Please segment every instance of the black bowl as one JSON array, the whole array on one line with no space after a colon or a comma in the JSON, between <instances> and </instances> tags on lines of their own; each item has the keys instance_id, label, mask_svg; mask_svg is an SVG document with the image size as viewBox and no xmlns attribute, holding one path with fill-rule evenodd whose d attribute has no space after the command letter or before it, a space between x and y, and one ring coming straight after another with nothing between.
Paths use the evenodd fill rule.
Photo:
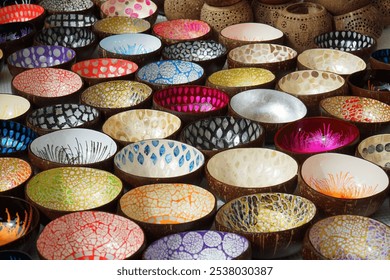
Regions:
<instances>
[{"instance_id":1,"label":"black bowl","mask_svg":"<svg viewBox=\"0 0 390 280\"><path fill-rule=\"evenodd\" d=\"M36 33L36 29L32 23L22 22L12 22L14 23L0 24L0 49L3 50L4 58L7 59L10 54L18 50L28 47L32 45L34 41L34 37Z\"/></svg>"},{"instance_id":2,"label":"black bowl","mask_svg":"<svg viewBox=\"0 0 390 280\"><path fill-rule=\"evenodd\" d=\"M37 136L35 132L29 128L19 123L11 121L0 121L0 156L10 156L24 154L22 153L26 152L29 145Z\"/></svg>"},{"instance_id":3,"label":"black bowl","mask_svg":"<svg viewBox=\"0 0 390 280\"><path fill-rule=\"evenodd\" d=\"M94 9L94 5L92 1L88 0L40 0L39 3L42 6L47 10L48 14L68 13L87 14L91 14Z\"/></svg>"},{"instance_id":4,"label":"black bowl","mask_svg":"<svg viewBox=\"0 0 390 280\"><path fill-rule=\"evenodd\" d=\"M46 16L45 23L45 27L47 28L60 27L79 27L92 28L92 27L97 20L98 20L96 16L89 14L54 14L47 17Z\"/></svg>"},{"instance_id":5,"label":"black bowl","mask_svg":"<svg viewBox=\"0 0 390 280\"><path fill-rule=\"evenodd\" d=\"M0 260L32 260L32 257L28 254L25 252L17 250L3 250L5 251L0 251Z\"/></svg>"}]
</instances>

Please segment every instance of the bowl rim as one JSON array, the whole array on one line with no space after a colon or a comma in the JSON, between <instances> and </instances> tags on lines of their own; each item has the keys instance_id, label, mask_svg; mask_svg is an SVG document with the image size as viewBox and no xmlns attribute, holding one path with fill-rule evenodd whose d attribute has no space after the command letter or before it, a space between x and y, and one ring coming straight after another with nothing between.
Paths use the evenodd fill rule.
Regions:
<instances>
[{"instance_id":1,"label":"bowl rim","mask_svg":"<svg viewBox=\"0 0 390 280\"><path fill-rule=\"evenodd\" d=\"M384 65L388 66L389 64L390 63L386 63L380 60L379 60L372 55L376 55L377 53L384 52L390 52L390 47L387 48L384 48L378 49L371 53L370 58L371 59L375 61L377 63L381 65Z\"/></svg>"},{"instance_id":2,"label":"bowl rim","mask_svg":"<svg viewBox=\"0 0 390 280\"><path fill-rule=\"evenodd\" d=\"M152 32L156 37L160 37L161 40L167 40L180 41L178 42L185 41L193 41L198 39L203 38L209 34L212 30L211 26L205 21L200 19L180 18L174 18L176 19L171 19L164 21L159 22L153 25L152 28ZM181 22L182 23L198 23L204 27L206 27L207 31L206 33L198 35L197 37L185 38L168 37L161 33L157 29L161 28L164 29L171 27L172 29L176 29L174 27L182 26ZM168 32L169 34L167 35L173 35L172 32Z\"/></svg>"},{"instance_id":3,"label":"bowl rim","mask_svg":"<svg viewBox=\"0 0 390 280\"><path fill-rule=\"evenodd\" d=\"M28 114L31 109L32 109L32 105L30 101L28 99L21 96L10 93L1 93L0 96L0 100L4 98L8 98L15 99L15 101L17 101L25 103L25 105L29 105L28 106L27 110L16 116L12 116L12 118L6 119L0 119L1 120L13 120L23 116L26 114ZM2 107L0 104L0 108Z\"/></svg>"},{"instance_id":4,"label":"bowl rim","mask_svg":"<svg viewBox=\"0 0 390 280\"><path fill-rule=\"evenodd\" d=\"M356 156L357 156L374 164L375 164L385 170L386 170L390 171L390 167L388 167L380 165L376 162L369 159L365 156L363 155L362 150L363 149L366 147L362 145L367 145L367 143L365 142L372 140L372 139L376 139L379 137L387 137L390 141L390 133L384 133L380 134L372 135L360 141L360 142L356 148Z\"/></svg>"},{"instance_id":5,"label":"bowl rim","mask_svg":"<svg viewBox=\"0 0 390 280\"><path fill-rule=\"evenodd\" d=\"M110 0L112 1L105 1L101 4L99 8L100 12L105 16L103 17L114 17L105 13L103 10L107 8L105 7L111 3L108 3L114 1L113 6L117 6L119 2L119 4L124 3L124 5L120 5L122 8L122 6L127 7L128 4L127 4L122 1L114 0ZM140 19L145 19L150 17L157 13L158 13L158 9L157 4L153 1L149 1L151 4L150 8L152 8L153 12L153 13L143 17L143 18ZM137 0L129 0L131 5ZM145 1L141 0L141 2L143 2ZM137 2L139 2L138 0Z\"/></svg>"},{"instance_id":6,"label":"bowl rim","mask_svg":"<svg viewBox=\"0 0 390 280\"><path fill-rule=\"evenodd\" d=\"M326 48L321 45L320 39L328 34L329 38L327 39L332 41L340 37L336 35L339 34L346 33L352 35L361 35L361 37L365 38L370 41L368 46L359 49L347 51L350 52L354 52L375 47L377 44L377 40L373 37L370 35L361 33L361 32L354 30L349 30L345 29L347 30L334 30L327 32L322 33L314 37L314 42L317 46L319 48ZM327 47L330 49L335 49L340 50L339 48ZM353 41L359 41L361 40L357 40L355 37L352 39L356 39ZM366 40L363 41L366 42Z\"/></svg>"},{"instance_id":7,"label":"bowl rim","mask_svg":"<svg viewBox=\"0 0 390 280\"><path fill-rule=\"evenodd\" d=\"M81 8L75 9L77 10L59 9L54 9L52 8L50 9L44 5L42 5L42 1L44 3L45 1L50 2L53 0L40 0L39 3L40 1L39 5L41 5L49 14L68 13L81 13L92 10L94 6L94 5L93 1L89 0L83 0L82 2L88 3L89 5L88 7L80 9ZM63 1L57 0L61 2Z\"/></svg>"},{"instance_id":8,"label":"bowl rim","mask_svg":"<svg viewBox=\"0 0 390 280\"><path fill-rule=\"evenodd\" d=\"M263 39L262 39L257 42L264 42L276 40L281 39L285 36L283 32L279 29L273 26L264 23L256 22L240 22L242 23L237 23L225 27L219 32L219 36L223 38L228 40L232 40L241 42L245 42L250 43L258 41L256 40L244 40L227 36L226 37L226 32L230 31L230 29L238 28L244 26L250 26L266 28L267 28L269 32L271 30L279 34L279 35L280 36L271 38Z\"/></svg>"}]
</instances>

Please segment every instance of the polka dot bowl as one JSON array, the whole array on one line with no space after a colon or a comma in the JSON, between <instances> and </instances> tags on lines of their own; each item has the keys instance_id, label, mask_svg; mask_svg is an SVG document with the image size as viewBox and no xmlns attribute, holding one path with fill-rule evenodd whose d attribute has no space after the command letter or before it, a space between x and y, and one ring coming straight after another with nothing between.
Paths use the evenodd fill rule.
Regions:
<instances>
[{"instance_id":1,"label":"polka dot bowl","mask_svg":"<svg viewBox=\"0 0 390 280\"><path fill-rule=\"evenodd\" d=\"M12 22L27 22L31 23L35 26L37 30L43 27L44 17L45 19L46 14L45 10L42 6L33 4L26 4L22 3L24 4L11 5L0 8L0 24L4 24Z\"/></svg>"},{"instance_id":2,"label":"polka dot bowl","mask_svg":"<svg viewBox=\"0 0 390 280\"><path fill-rule=\"evenodd\" d=\"M102 19L97 21L93 26L93 31L99 36L100 40L106 37L113 35L125 34L130 33L148 33L151 27L150 23L144 19L127 17L125 16L116 16Z\"/></svg>"},{"instance_id":3,"label":"polka dot bowl","mask_svg":"<svg viewBox=\"0 0 390 280\"><path fill-rule=\"evenodd\" d=\"M2 120L4 121L0 121L0 157L19 156L23 156L27 151L29 145L37 136L35 132L27 127L19 123L12 121L6 121Z\"/></svg>"},{"instance_id":4,"label":"polka dot bowl","mask_svg":"<svg viewBox=\"0 0 390 280\"><path fill-rule=\"evenodd\" d=\"M26 182L30 179L33 174L32 168L30 164L26 161L22 159L10 157L0 157L0 195L13 196L24 198L24 187Z\"/></svg>"},{"instance_id":5,"label":"polka dot bowl","mask_svg":"<svg viewBox=\"0 0 390 280\"><path fill-rule=\"evenodd\" d=\"M10 120L18 122L24 122L27 114L31 111L31 103L25 98L20 96L9 94L0 94L0 120Z\"/></svg>"}]
</instances>

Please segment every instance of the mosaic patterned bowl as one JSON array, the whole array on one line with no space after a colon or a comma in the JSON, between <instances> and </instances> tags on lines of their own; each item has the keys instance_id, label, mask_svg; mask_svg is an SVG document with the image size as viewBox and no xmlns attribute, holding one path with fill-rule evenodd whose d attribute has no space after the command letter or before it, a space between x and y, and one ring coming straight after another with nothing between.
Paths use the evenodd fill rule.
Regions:
<instances>
[{"instance_id":1,"label":"mosaic patterned bowl","mask_svg":"<svg viewBox=\"0 0 390 280\"><path fill-rule=\"evenodd\" d=\"M369 62L372 69L379 69L390 70L390 49L380 49L375 51L370 55Z\"/></svg>"},{"instance_id":2,"label":"mosaic patterned bowl","mask_svg":"<svg viewBox=\"0 0 390 280\"><path fill-rule=\"evenodd\" d=\"M125 146L131 143L149 139L165 139L163 138L175 139L176 135L181 127L181 119L170 113L156 110L146 109L136 109L133 110L122 112L112 116L103 124L102 131L111 137L121 145Z\"/></svg>"},{"instance_id":3,"label":"mosaic patterned bowl","mask_svg":"<svg viewBox=\"0 0 390 280\"><path fill-rule=\"evenodd\" d=\"M114 162L115 174L128 184L133 187L157 183L186 183L199 184L202 178L203 167L205 163L204 155L197 149L189 145L177 141L164 139L156 140L150 139L137 142L128 145L121 150L115 155Z\"/></svg>"},{"instance_id":4,"label":"mosaic patterned bowl","mask_svg":"<svg viewBox=\"0 0 390 280\"><path fill-rule=\"evenodd\" d=\"M368 161L352 156L334 153L323 153L309 157L302 165L299 175L299 190L300 194L315 203L318 208L328 215L332 215L349 214L354 215L369 216L376 212L383 203L389 191L389 179L385 172L378 166Z\"/></svg>"},{"instance_id":5,"label":"mosaic patterned bowl","mask_svg":"<svg viewBox=\"0 0 390 280\"><path fill-rule=\"evenodd\" d=\"M24 189L25 183L29 180L33 173L32 168L28 162L22 159L10 157L2 157L0 160L0 195L13 196L24 198Z\"/></svg>"},{"instance_id":6,"label":"mosaic patterned bowl","mask_svg":"<svg viewBox=\"0 0 390 280\"><path fill-rule=\"evenodd\" d=\"M54 260L119 260L136 258L143 249L145 241L144 233L138 225L128 219L113 214L96 211L86 211L73 213L63 216L51 222L44 228L37 241L37 248L40 258ZM67 242L59 243L58 240L67 240Z\"/></svg>"},{"instance_id":7,"label":"mosaic patterned bowl","mask_svg":"<svg viewBox=\"0 0 390 280\"><path fill-rule=\"evenodd\" d=\"M76 52L72 49L60 46L41 45L43 46L33 46L19 50L13 53L8 57L7 61L7 65L10 72L13 77L20 73L26 70L34 68L45 68L50 67L55 68L70 69L75 61L76 57Z\"/></svg>"},{"instance_id":8,"label":"mosaic patterned bowl","mask_svg":"<svg viewBox=\"0 0 390 280\"><path fill-rule=\"evenodd\" d=\"M43 22L46 14L45 10L42 6L33 4L26 4L22 4L12 5L0 8L0 24L4 24L12 22L27 22L31 23L35 26L37 30L43 27Z\"/></svg>"},{"instance_id":9,"label":"mosaic patterned bowl","mask_svg":"<svg viewBox=\"0 0 390 280\"><path fill-rule=\"evenodd\" d=\"M24 22L11 22L13 23L0 24L0 48L3 52L4 58L7 59L10 54L18 50L31 46L33 43L36 32L34 25L32 23Z\"/></svg>"},{"instance_id":10,"label":"mosaic patterned bowl","mask_svg":"<svg viewBox=\"0 0 390 280\"><path fill-rule=\"evenodd\" d=\"M37 136L36 133L27 127L19 123L12 121L0 121L0 157L15 156L24 154L26 152L29 145Z\"/></svg>"},{"instance_id":11,"label":"mosaic patterned bowl","mask_svg":"<svg viewBox=\"0 0 390 280\"><path fill-rule=\"evenodd\" d=\"M34 176L26 185L26 198L35 206L50 220L52 220L69 213L74 212L98 209L104 211L112 212L116 210L117 201L122 194L123 186L119 178L112 174L106 171L91 168L79 167L61 167L43 171Z\"/></svg>"},{"instance_id":12,"label":"mosaic patterned bowl","mask_svg":"<svg viewBox=\"0 0 390 280\"><path fill-rule=\"evenodd\" d=\"M31 108L31 105L29 101L23 97L15 95L7 94L0 94L0 120L9 120L25 122L24 121L27 114Z\"/></svg>"},{"instance_id":13,"label":"mosaic patterned bowl","mask_svg":"<svg viewBox=\"0 0 390 280\"><path fill-rule=\"evenodd\" d=\"M307 232L303 244L302 255L304 259L327 260L390 260L389 244L390 228L385 224L373 219L367 217L348 215L339 215L323 219L315 223Z\"/></svg>"},{"instance_id":14,"label":"mosaic patterned bowl","mask_svg":"<svg viewBox=\"0 0 390 280\"><path fill-rule=\"evenodd\" d=\"M215 220L216 230L232 232L244 236L251 242L252 248L252 257L258 259L268 259L285 257L296 253L300 251L303 238L305 233L316 214L316 206L310 201L302 197L294 195L282 193L263 193L239 197L223 205L217 213Z\"/></svg>"},{"instance_id":15,"label":"mosaic patterned bowl","mask_svg":"<svg viewBox=\"0 0 390 280\"><path fill-rule=\"evenodd\" d=\"M92 1L88 0L74 0L70 1L58 0L42 0L39 4L47 10L48 14L59 14L70 13L85 14L89 14L93 11L94 7L94 3Z\"/></svg>"},{"instance_id":16,"label":"mosaic patterned bowl","mask_svg":"<svg viewBox=\"0 0 390 280\"><path fill-rule=\"evenodd\" d=\"M142 258L145 260L222 260L251 259L251 249L250 242L244 237L233 233L210 230L197 230L195 231L182 232L169 235L153 242L144 252Z\"/></svg>"},{"instance_id":17,"label":"mosaic patterned bowl","mask_svg":"<svg viewBox=\"0 0 390 280\"><path fill-rule=\"evenodd\" d=\"M148 240L153 241L169 234L196 229L206 229L210 227L213 221L216 210L216 199L214 195L205 189L195 185L173 183L175 184L154 184L141 186L131 190L121 197L119 204L119 212L128 218L136 222L144 230Z\"/></svg>"},{"instance_id":18,"label":"mosaic patterned bowl","mask_svg":"<svg viewBox=\"0 0 390 280\"><path fill-rule=\"evenodd\" d=\"M59 130L71 128L86 128L97 129L100 124L101 115L99 111L92 107L87 105L66 103L62 104L52 105L37 109L27 116L26 121L28 127L35 131L38 135L42 135Z\"/></svg>"},{"instance_id":19,"label":"mosaic patterned bowl","mask_svg":"<svg viewBox=\"0 0 390 280\"><path fill-rule=\"evenodd\" d=\"M62 14L54 14L49 16L45 18L45 23L44 21L45 28L62 27L81 27L92 28L95 23L98 20L97 17L92 14L76 14L68 13L64 14L60 13Z\"/></svg>"},{"instance_id":20,"label":"mosaic patterned bowl","mask_svg":"<svg viewBox=\"0 0 390 280\"><path fill-rule=\"evenodd\" d=\"M146 33L150 30L151 26L149 22L143 19L127 17L125 16L117 16L115 17L111 17L102 19L97 21L93 26L93 31L99 36L100 40L106 37L113 35L125 34L130 33Z\"/></svg>"},{"instance_id":21,"label":"mosaic patterned bowl","mask_svg":"<svg viewBox=\"0 0 390 280\"><path fill-rule=\"evenodd\" d=\"M25 252L18 250L1 250L0 253L0 260L6 260L10 261L17 260L32 260L32 257L28 254Z\"/></svg>"},{"instance_id":22,"label":"mosaic patterned bowl","mask_svg":"<svg viewBox=\"0 0 390 280\"><path fill-rule=\"evenodd\" d=\"M33 68L25 71L15 76L12 81L11 85L13 93L21 96L29 100L33 106L40 107L57 104L65 102L70 102L77 101L79 96L78 95L83 88L83 82L80 76L68 70L56 68Z\"/></svg>"},{"instance_id":23,"label":"mosaic patterned bowl","mask_svg":"<svg viewBox=\"0 0 390 280\"><path fill-rule=\"evenodd\" d=\"M90 167L102 169L111 170L112 166L112 162L114 155L117 151L117 146L114 140L105 134L94 130L82 128L71 128L73 129L60 130L47 134L41 136L32 141L29 147L29 157L32 165L41 170L45 170L58 167L77 166Z\"/></svg>"},{"instance_id":24,"label":"mosaic patterned bowl","mask_svg":"<svg viewBox=\"0 0 390 280\"><path fill-rule=\"evenodd\" d=\"M153 98L153 108L171 113L179 117L184 124L211 116L220 116L226 114L229 101L229 97L225 92L215 89L203 86L191 85L185 85L181 86L168 87L154 93Z\"/></svg>"}]
</instances>

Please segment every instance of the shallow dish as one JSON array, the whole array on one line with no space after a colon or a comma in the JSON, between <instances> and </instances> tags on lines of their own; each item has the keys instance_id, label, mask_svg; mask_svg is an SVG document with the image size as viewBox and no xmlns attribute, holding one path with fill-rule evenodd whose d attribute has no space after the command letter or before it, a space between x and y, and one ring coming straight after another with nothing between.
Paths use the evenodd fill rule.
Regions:
<instances>
[{"instance_id":1,"label":"shallow dish","mask_svg":"<svg viewBox=\"0 0 390 280\"><path fill-rule=\"evenodd\" d=\"M27 161L17 158L6 157L2 157L0 160L0 195L15 196L19 197L24 198L24 188L25 184L30 178L33 174L32 167Z\"/></svg>"},{"instance_id":2,"label":"shallow dish","mask_svg":"<svg viewBox=\"0 0 390 280\"><path fill-rule=\"evenodd\" d=\"M151 24L147 21L143 19L126 17L127 16L118 16L112 17L102 19L97 21L93 26L93 31L98 35L100 39L113 35L116 35L130 33L146 33L151 29Z\"/></svg>"},{"instance_id":3,"label":"shallow dish","mask_svg":"<svg viewBox=\"0 0 390 280\"><path fill-rule=\"evenodd\" d=\"M19 121L23 122L26 116L31 108L31 105L29 101L25 98L20 96L9 94L0 94L0 120L6 120Z\"/></svg>"},{"instance_id":4,"label":"shallow dish","mask_svg":"<svg viewBox=\"0 0 390 280\"><path fill-rule=\"evenodd\" d=\"M0 157L15 156L22 155L26 152L28 147L33 140L38 136L34 131L27 127L19 123L12 121L6 121L2 120L4 121L0 121Z\"/></svg>"},{"instance_id":5,"label":"shallow dish","mask_svg":"<svg viewBox=\"0 0 390 280\"><path fill-rule=\"evenodd\" d=\"M121 16L125 16L133 18L139 18L147 20L152 25L154 24L157 18L158 14L158 8L156 4L152 1L148 0L129 0L125 1L121 0L112 0L108 1L104 1L100 7L100 13L102 18L111 17Z\"/></svg>"}]
</instances>

